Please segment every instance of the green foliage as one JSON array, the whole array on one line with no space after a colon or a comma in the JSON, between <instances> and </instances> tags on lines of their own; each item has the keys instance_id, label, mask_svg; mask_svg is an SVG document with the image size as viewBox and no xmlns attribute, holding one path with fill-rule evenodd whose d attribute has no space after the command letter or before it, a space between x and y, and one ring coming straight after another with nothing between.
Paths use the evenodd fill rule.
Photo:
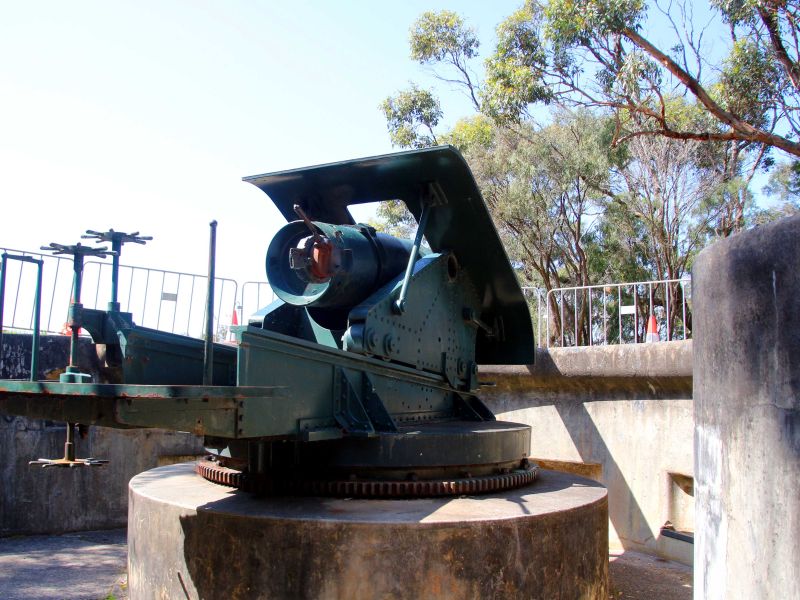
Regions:
<instances>
[{"instance_id":1,"label":"green foliage","mask_svg":"<svg viewBox=\"0 0 800 600\"><path fill-rule=\"evenodd\" d=\"M645 16L645 6L641 0L551 0L546 6L544 13L547 22L546 31L547 36L555 45L568 46L589 45L593 38L621 32L625 27L635 29L639 27Z\"/></svg>"},{"instance_id":2,"label":"green foliage","mask_svg":"<svg viewBox=\"0 0 800 600\"><path fill-rule=\"evenodd\" d=\"M543 72L546 67L546 52L542 44L541 25L542 12L540 6L528 1L525 6L514 13L497 27L497 45L495 53L486 63L486 85L482 94L482 109L488 114L501 121L517 121L525 112L527 105L538 102L549 103L553 97L552 89L543 84Z\"/></svg>"},{"instance_id":3,"label":"green foliage","mask_svg":"<svg viewBox=\"0 0 800 600\"><path fill-rule=\"evenodd\" d=\"M800 197L800 160L777 166L766 191L780 200L772 209L755 208L749 185L756 171L773 166L772 147L800 157L800 66L798 62L800 3L768 0L708 0L729 27L727 47L708 53L704 23L692 22L693 8L689 0L660 3L637 0L528 0L497 26L497 45L484 64L483 80L470 70L480 48L474 30L458 15L449 11L423 13L411 29L411 58L431 68L438 79L462 86L472 99L476 114L458 121L451 131L435 133L443 113L434 92L413 87L382 103L393 144L403 147L423 147L438 143L451 143L464 153L522 282L545 289L602 282L680 278L687 273L698 251L711 240L797 211ZM412 235L417 223L400 202L383 204L377 213L384 229L399 235ZM576 298L563 318L583 324L578 337L591 335L586 301ZM669 320L675 324L683 287L671 286L657 301L670 306ZM531 109L542 104L551 106L551 124L536 126ZM551 330L557 334L562 325L558 314ZM709 56L723 56L711 64Z\"/></svg>"},{"instance_id":4,"label":"green foliage","mask_svg":"<svg viewBox=\"0 0 800 600\"><path fill-rule=\"evenodd\" d=\"M777 147L800 157L800 121L795 116L800 108L800 64L798 60L800 8L796 2L786 3L763 0L714 0L711 5L731 24L728 54L718 64L708 64L700 24L691 22L692 11L686 0L648 6L641 0L550 0L546 5L531 0L499 25L497 51L488 59L482 111L509 124L527 118L530 104L554 102L571 106L597 107L614 113L627 127L618 129L617 142L642 132L684 139L731 141ZM677 127L665 99L683 94L712 119L698 120L686 129ZM666 33L674 38L672 44L661 49L649 40L644 30L648 10L662 14L651 22L666 26Z\"/></svg>"},{"instance_id":5,"label":"green foliage","mask_svg":"<svg viewBox=\"0 0 800 600\"><path fill-rule=\"evenodd\" d=\"M771 174L770 179L764 191L767 195L776 196L779 201L784 202L796 202L800 201L800 161L793 161L780 164Z\"/></svg>"},{"instance_id":6,"label":"green foliage","mask_svg":"<svg viewBox=\"0 0 800 600\"><path fill-rule=\"evenodd\" d=\"M492 121L487 117L483 115L474 115L474 116L458 120L452 130L446 134L442 135L440 139L442 143L453 145L465 154L475 149L489 147L493 142L495 131Z\"/></svg>"},{"instance_id":7,"label":"green foliage","mask_svg":"<svg viewBox=\"0 0 800 600\"><path fill-rule=\"evenodd\" d=\"M719 83L721 100L728 111L758 127L768 126L768 110L774 107L785 85L785 81L773 57L766 54L764 49L749 39L735 41L730 53L723 62Z\"/></svg>"},{"instance_id":8,"label":"green foliage","mask_svg":"<svg viewBox=\"0 0 800 600\"><path fill-rule=\"evenodd\" d=\"M442 116L442 112L439 101L431 91L421 89L412 84L408 90L401 91L392 97L388 97L381 103L380 107L386 119L392 143L402 148L421 148L436 145L437 141L434 129L438 124Z\"/></svg>"},{"instance_id":9,"label":"green foliage","mask_svg":"<svg viewBox=\"0 0 800 600\"><path fill-rule=\"evenodd\" d=\"M471 58L477 55L479 44L474 29L466 27L462 18L452 11L430 12L422 13L411 29L410 42L412 59L421 63L436 63L447 59L452 60L456 57Z\"/></svg>"},{"instance_id":10,"label":"green foliage","mask_svg":"<svg viewBox=\"0 0 800 600\"><path fill-rule=\"evenodd\" d=\"M399 200L382 201L377 207L375 220L368 223L378 231L403 239L410 239L414 237L417 229L417 223L415 218L407 209L404 203Z\"/></svg>"},{"instance_id":11,"label":"green foliage","mask_svg":"<svg viewBox=\"0 0 800 600\"><path fill-rule=\"evenodd\" d=\"M788 216L800 214L800 161L793 161L780 164L771 174L770 179L763 191L768 195L774 197L777 203L767 208L753 207L747 215L749 223L755 226L763 224Z\"/></svg>"}]
</instances>

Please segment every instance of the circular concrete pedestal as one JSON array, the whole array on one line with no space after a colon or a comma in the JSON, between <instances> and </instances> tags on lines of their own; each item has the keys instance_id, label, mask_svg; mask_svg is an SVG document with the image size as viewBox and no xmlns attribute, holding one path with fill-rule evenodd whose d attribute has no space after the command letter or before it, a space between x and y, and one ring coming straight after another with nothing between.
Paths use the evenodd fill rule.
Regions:
<instances>
[{"instance_id":1,"label":"circular concrete pedestal","mask_svg":"<svg viewBox=\"0 0 800 600\"><path fill-rule=\"evenodd\" d=\"M325 498L260 498L206 481L195 474L191 463L152 469L133 478L130 483L129 526L129 587L132 600L159 598L223 599L244 598L571 598L608 598L608 553L607 493L599 483L579 477L543 470L536 482L528 487L489 496L403 500L356 500Z\"/></svg>"}]
</instances>

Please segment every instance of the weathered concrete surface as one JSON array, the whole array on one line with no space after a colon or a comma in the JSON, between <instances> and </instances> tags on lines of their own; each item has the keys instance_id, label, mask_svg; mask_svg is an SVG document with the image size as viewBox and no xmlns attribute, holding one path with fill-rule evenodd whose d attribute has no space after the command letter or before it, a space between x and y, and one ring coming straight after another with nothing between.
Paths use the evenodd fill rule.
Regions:
<instances>
[{"instance_id":1,"label":"weathered concrete surface","mask_svg":"<svg viewBox=\"0 0 800 600\"><path fill-rule=\"evenodd\" d=\"M87 437L75 439L77 456L109 459L109 464L102 467L74 469L59 469L28 466L28 461L40 458L57 458L64 455L65 424L0 414L0 536L28 533L50 533L125 526L127 519L127 483L133 475L162 464L189 459L203 452L202 439L190 434L151 429L145 430L121 430L97 427L88 428ZM7 359L3 361L3 377L28 378L30 365L30 336L4 334L3 341ZM65 336L44 336L42 340L41 375L55 380L67 361L69 341ZM99 369L93 344L82 340L79 366L97 378Z\"/></svg>"},{"instance_id":2,"label":"weathered concrete surface","mask_svg":"<svg viewBox=\"0 0 800 600\"><path fill-rule=\"evenodd\" d=\"M709 247L698 257L693 272L695 340L696 500L696 598L800 598L800 377L800 216L740 234Z\"/></svg>"},{"instance_id":3,"label":"weathered concrete surface","mask_svg":"<svg viewBox=\"0 0 800 600\"><path fill-rule=\"evenodd\" d=\"M12 334L4 333L2 340L2 352L0 358L0 378L7 379L28 379L30 375L32 336L28 334ZM69 336L55 335L47 335L40 338L39 372L36 379L53 380L57 381L68 361L70 340ZM89 339L80 338L77 364L85 372L90 373L96 376L99 370L99 364L94 346Z\"/></svg>"},{"instance_id":4,"label":"weathered concrete surface","mask_svg":"<svg viewBox=\"0 0 800 600\"><path fill-rule=\"evenodd\" d=\"M132 479L130 486L129 551L129 589L133 600L158 597L245 598L470 598L608 598L607 505L605 488L590 480L544 470L537 482L523 489L490 496L409 500L365 500L310 498L260 498L209 483L193 473L191 465L178 465L151 470Z\"/></svg>"},{"instance_id":5,"label":"weathered concrete surface","mask_svg":"<svg viewBox=\"0 0 800 600\"><path fill-rule=\"evenodd\" d=\"M619 398L621 391L636 394L643 390L656 398L660 393L675 391L691 394L692 384L692 340L668 342L563 348L538 348L533 365L481 365L480 370L481 381L496 382L506 388L518 387L527 390L537 389L559 392L572 396L577 391L584 391L589 395L588 400L596 399L604 392L612 393L612 398Z\"/></svg>"},{"instance_id":6,"label":"weathered concrete surface","mask_svg":"<svg viewBox=\"0 0 800 600\"><path fill-rule=\"evenodd\" d=\"M53 536L37 536L0 539L0 598L7 600L109 600L128 600L126 565L127 550L125 529ZM690 600L692 596L692 568L631 551L609 553L609 600Z\"/></svg>"},{"instance_id":7,"label":"weathered concrete surface","mask_svg":"<svg viewBox=\"0 0 800 600\"><path fill-rule=\"evenodd\" d=\"M112 597L118 600L127 597L126 586L126 533L124 529L75 533L58 536L41 536L6 538L0 539L0 598L7 600L105 600Z\"/></svg>"},{"instance_id":8,"label":"weathered concrete surface","mask_svg":"<svg viewBox=\"0 0 800 600\"><path fill-rule=\"evenodd\" d=\"M532 428L531 456L553 467L558 460L564 470L589 474L609 488L610 545L692 564L692 544L661 536L661 528L667 520L691 530L692 523L675 523L680 515L691 514L692 497L677 488L670 474L675 473L691 477L693 473L692 341L583 348L539 350L533 366L481 366L479 379L495 384L481 389L481 396L499 419L529 424Z\"/></svg>"},{"instance_id":9,"label":"weathered concrete surface","mask_svg":"<svg viewBox=\"0 0 800 600\"><path fill-rule=\"evenodd\" d=\"M0 536L28 533L49 533L120 527L127 523L127 485L131 477L166 461L187 460L203 451L199 439L192 434L154 430L119 430L90 426L86 439L76 439L76 452L79 457L91 456L110 460L109 464L101 467L66 469L29 466L27 462L41 457L54 458L62 456L65 433L63 424L49 425L45 422L0 415L0 482Z\"/></svg>"}]
</instances>

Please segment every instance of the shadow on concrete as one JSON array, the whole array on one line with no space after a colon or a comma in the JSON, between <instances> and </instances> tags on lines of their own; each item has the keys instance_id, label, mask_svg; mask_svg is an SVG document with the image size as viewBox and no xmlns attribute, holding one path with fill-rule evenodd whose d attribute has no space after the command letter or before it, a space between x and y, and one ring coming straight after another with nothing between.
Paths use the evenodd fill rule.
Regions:
<instances>
[{"instance_id":1,"label":"shadow on concrete","mask_svg":"<svg viewBox=\"0 0 800 600\"><path fill-rule=\"evenodd\" d=\"M55 536L41 536L0 538L0 597L4 600L75 600L89 598L106 598L112 593L119 599L119 589L124 588L126 561L126 529L84 532Z\"/></svg>"},{"instance_id":2,"label":"shadow on concrete","mask_svg":"<svg viewBox=\"0 0 800 600\"><path fill-rule=\"evenodd\" d=\"M609 518L623 546L627 549L631 543L643 545L655 539L654 534L647 522L646 518L617 462L591 417L583 402L575 401L571 402L558 402L554 405L583 462L600 462L603 466L602 480L607 487L623 491L623 498L609 496ZM631 540L623 536L623 532L633 532L636 538ZM579 422L579 428L569 424ZM608 457L601 461L597 457ZM637 451L632 447L631 452Z\"/></svg>"},{"instance_id":3,"label":"shadow on concrete","mask_svg":"<svg viewBox=\"0 0 800 600\"><path fill-rule=\"evenodd\" d=\"M603 488L598 482L544 470L533 483L523 488L490 495L452 498L400 499L340 499L317 497L282 497L258 498L246 492L234 491L224 498L197 507L197 514L179 517L184 539L183 553L189 580L180 579L179 583L186 596L243 598L252 596L256 589L259 597L284 597L311 598L324 596L326 582L352 576L352 566L342 548L350 547L356 535L363 541L363 533L353 533L373 527L377 530L396 528L399 533L391 547L386 547L380 536L375 537L375 553L395 553L398 561L418 560L422 548L414 549L409 529L448 528L462 522L450 515L436 521L452 502L466 498L473 501L502 499L514 505L519 516L530 514L525 504L525 497L553 494L571 488ZM513 540L498 533L498 540L487 540L487 544L514 544ZM231 558L225 565L219 565L221 555ZM254 527L250 516L261 517ZM292 572L287 574L286 565L292 565ZM234 516L220 518L227 513Z\"/></svg>"}]
</instances>

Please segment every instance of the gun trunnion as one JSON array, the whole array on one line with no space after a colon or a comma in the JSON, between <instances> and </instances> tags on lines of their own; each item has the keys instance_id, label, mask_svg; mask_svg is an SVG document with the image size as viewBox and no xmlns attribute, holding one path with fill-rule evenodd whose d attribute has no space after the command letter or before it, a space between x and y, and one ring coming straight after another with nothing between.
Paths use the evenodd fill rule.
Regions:
<instances>
[{"instance_id":1,"label":"gun trunnion","mask_svg":"<svg viewBox=\"0 0 800 600\"><path fill-rule=\"evenodd\" d=\"M141 327L113 301L106 311L70 308L75 325L84 327L105 353L110 381L88 382L78 375L59 382L0 380L0 411L24 416L114 427L156 427L202 434L212 454L198 463L197 472L212 481L265 493L302 493L373 497L439 495L486 492L524 485L535 478L537 468L528 462L530 427L496 420L478 396L477 364L530 364L534 356L532 326L525 298L467 164L454 147L438 147L244 178L265 192L288 222L274 237L266 254L267 277L278 299L251 316L247 324L233 328L238 346L213 345L213 385L203 385L203 341ZM353 221L348 206L386 200L401 200L420 225L415 240L400 240Z\"/></svg>"}]
</instances>

